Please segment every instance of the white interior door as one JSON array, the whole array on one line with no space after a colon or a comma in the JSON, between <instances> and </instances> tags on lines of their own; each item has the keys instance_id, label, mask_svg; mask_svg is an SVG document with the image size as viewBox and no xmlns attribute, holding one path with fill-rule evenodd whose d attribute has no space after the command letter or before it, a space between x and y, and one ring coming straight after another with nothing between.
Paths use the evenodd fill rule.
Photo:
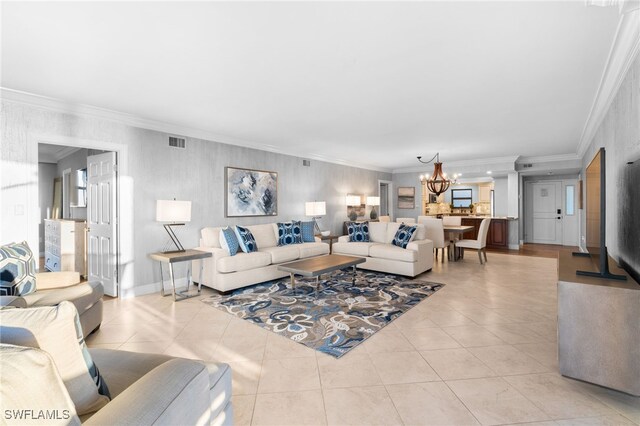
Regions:
<instances>
[{"instance_id":1,"label":"white interior door","mask_svg":"<svg viewBox=\"0 0 640 426\"><path fill-rule=\"evenodd\" d=\"M558 181L547 181L543 182L534 182L530 184L531 196L531 205L529 211L532 212L531 221L531 236L530 241L534 243L553 244L563 245L562 194L562 182Z\"/></svg>"},{"instance_id":2,"label":"white interior door","mask_svg":"<svg viewBox=\"0 0 640 426\"><path fill-rule=\"evenodd\" d=\"M100 281L103 285L105 294L116 298L118 293L117 277L116 205L117 196L116 185L116 152L108 152L99 155L89 156L87 160L87 187L88 207L87 215L88 229L88 268L90 281Z\"/></svg>"}]
</instances>

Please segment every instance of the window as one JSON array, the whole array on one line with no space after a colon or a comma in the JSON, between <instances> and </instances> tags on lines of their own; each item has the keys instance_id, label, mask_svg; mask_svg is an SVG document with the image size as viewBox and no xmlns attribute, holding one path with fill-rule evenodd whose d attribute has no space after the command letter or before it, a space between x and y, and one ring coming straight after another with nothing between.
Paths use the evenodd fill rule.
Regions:
<instances>
[{"instance_id":1,"label":"window","mask_svg":"<svg viewBox=\"0 0 640 426\"><path fill-rule=\"evenodd\" d=\"M575 189L574 185L567 185L565 188L565 215L569 216L573 216L575 213Z\"/></svg>"},{"instance_id":2,"label":"window","mask_svg":"<svg viewBox=\"0 0 640 426\"><path fill-rule=\"evenodd\" d=\"M451 191L452 195L452 203L454 208L470 208L472 204L472 189L454 189Z\"/></svg>"}]
</instances>

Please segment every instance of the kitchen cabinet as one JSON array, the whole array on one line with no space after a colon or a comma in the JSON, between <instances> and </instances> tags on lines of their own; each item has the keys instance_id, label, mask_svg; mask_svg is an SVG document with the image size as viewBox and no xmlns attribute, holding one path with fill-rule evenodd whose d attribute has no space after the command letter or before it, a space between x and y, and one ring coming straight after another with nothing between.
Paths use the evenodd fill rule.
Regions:
<instances>
[{"instance_id":1,"label":"kitchen cabinet","mask_svg":"<svg viewBox=\"0 0 640 426\"><path fill-rule=\"evenodd\" d=\"M491 248L508 249L508 219L504 218L492 218L487 235L487 247ZM463 239L477 239L479 228L481 223L484 218L480 217L464 217L462 220L462 225L474 226L473 230L468 232L463 235Z\"/></svg>"}]
</instances>

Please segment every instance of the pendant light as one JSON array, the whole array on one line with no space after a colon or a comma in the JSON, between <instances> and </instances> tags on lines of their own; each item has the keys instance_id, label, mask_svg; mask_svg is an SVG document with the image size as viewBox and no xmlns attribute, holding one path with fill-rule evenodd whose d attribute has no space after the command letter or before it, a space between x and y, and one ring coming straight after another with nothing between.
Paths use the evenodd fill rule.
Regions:
<instances>
[{"instance_id":1,"label":"pendant light","mask_svg":"<svg viewBox=\"0 0 640 426\"><path fill-rule=\"evenodd\" d=\"M430 192L434 193L437 196L447 191L451 183L451 180L447 179L446 174L442 170L442 164L439 160L439 153L437 153L430 161L423 161L421 156L416 157L422 164L429 164L435 160L433 174L430 176L420 175L420 180L423 185L426 185Z\"/></svg>"}]
</instances>

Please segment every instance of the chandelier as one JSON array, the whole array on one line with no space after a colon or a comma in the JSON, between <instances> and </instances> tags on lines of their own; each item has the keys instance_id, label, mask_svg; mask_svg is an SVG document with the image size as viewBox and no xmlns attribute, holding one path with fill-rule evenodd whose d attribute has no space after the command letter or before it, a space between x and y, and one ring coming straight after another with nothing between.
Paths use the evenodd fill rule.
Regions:
<instances>
[{"instance_id":1,"label":"chandelier","mask_svg":"<svg viewBox=\"0 0 640 426\"><path fill-rule=\"evenodd\" d=\"M429 164L435 160L433 174L430 176L424 175L420 175L420 180L423 185L426 185L430 192L434 193L437 196L447 191L451 183L451 180L447 178L446 174L442 172L442 164L439 160L439 153L436 153L432 159L428 161L423 161L421 156L416 157L422 164Z\"/></svg>"}]
</instances>

